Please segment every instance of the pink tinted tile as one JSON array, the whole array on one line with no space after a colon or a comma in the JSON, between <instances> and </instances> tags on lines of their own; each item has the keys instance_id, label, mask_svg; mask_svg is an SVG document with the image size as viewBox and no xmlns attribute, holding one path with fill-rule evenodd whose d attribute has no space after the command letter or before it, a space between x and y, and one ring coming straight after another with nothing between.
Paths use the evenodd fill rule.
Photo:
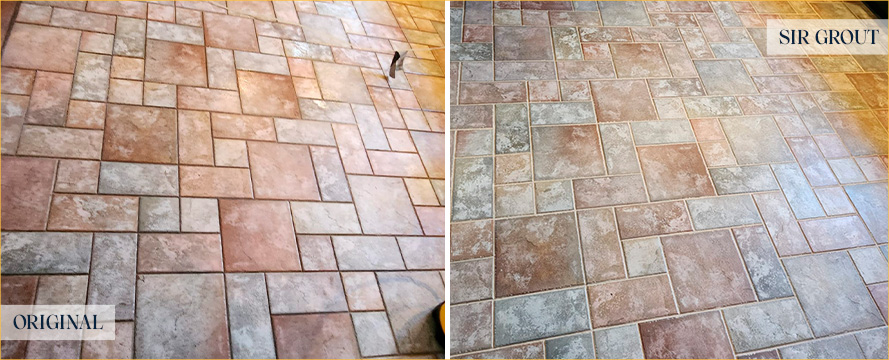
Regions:
<instances>
[{"instance_id":1,"label":"pink tinted tile","mask_svg":"<svg viewBox=\"0 0 889 360\"><path fill-rule=\"evenodd\" d=\"M180 166L180 195L194 197L215 197L238 198L249 198L253 196L250 174L248 169L205 167L199 166Z\"/></svg>"},{"instance_id":2,"label":"pink tinted tile","mask_svg":"<svg viewBox=\"0 0 889 360\"><path fill-rule=\"evenodd\" d=\"M30 100L26 122L36 124L61 126L65 123L69 97L74 76L67 74L53 73L40 71L37 75L34 81L34 85Z\"/></svg>"},{"instance_id":3,"label":"pink tinted tile","mask_svg":"<svg viewBox=\"0 0 889 360\"><path fill-rule=\"evenodd\" d=\"M4 156L1 163L2 167L2 203L2 230L45 230L49 209L50 199L53 189L53 182L57 160L48 159L8 157Z\"/></svg>"},{"instance_id":4,"label":"pink tinted tile","mask_svg":"<svg viewBox=\"0 0 889 360\"><path fill-rule=\"evenodd\" d=\"M106 110L106 103L91 102L75 100L70 100L68 107L68 113L66 127L93 129L104 129Z\"/></svg>"},{"instance_id":5,"label":"pink tinted tile","mask_svg":"<svg viewBox=\"0 0 889 360\"><path fill-rule=\"evenodd\" d=\"M202 46L153 40L149 39L146 46L145 80L149 81L181 85L204 87L207 86L207 63L205 50Z\"/></svg>"},{"instance_id":6,"label":"pink tinted tile","mask_svg":"<svg viewBox=\"0 0 889 360\"><path fill-rule=\"evenodd\" d=\"M207 46L246 51L259 52L257 37L252 19L211 13L204 13L206 41Z\"/></svg>"},{"instance_id":7,"label":"pink tinted tile","mask_svg":"<svg viewBox=\"0 0 889 360\"><path fill-rule=\"evenodd\" d=\"M139 247L138 268L139 273L164 272L219 272L223 271L221 242L219 235L215 234L140 234L138 243Z\"/></svg>"},{"instance_id":8,"label":"pink tinted tile","mask_svg":"<svg viewBox=\"0 0 889 360\"><path fill-rule=\"evenodd\" d=\"M684 202L677 201L621 207L615 209L616 216L620 237L624 239L691 231L692 229L690 218Z\"/></svg>"},{"instance_id":9,"label":"pink tinted tile","mask_svg":"<svg viewBox=\"0 0 889 360\"><path fill-rule=\"evenodd\" d=\"M103 150L103 160L122 161L133 161L157 163L176 163L178 158L176 138L176 111L171 109L162 109L146 107L121 105L107 105L106 128Z\"/></svg>"},{"instance_id":10,"label":"pink tinted tile","mask_svg":"<svg viewBox=\"0 0 889 360\"><path fill-rule=\"evenodd\" d=\"M556 81L533 81L528 83L529 91L529 99L534 102L553 101L560 101L559 83Z\"/></svg>"},{"instance_id":11,"label":"pink tinted tile","mask_svg":"<svg viewBox=\"0 0 889 360\"><path fill-rule=\"evenodd\" d=\"M238 81L243 109L246 114L284 117L291 118L300 118L300 112L292 79L288 76L249 72L245 71L238 71Z\"/></svg>"},{"instance_id":12,"label":"pink tinted tile","mask_svg":"<svg viewBox=\"0 0 889 360\"><path fill-rule=\"evenodd\" d=\"M136 232L138 223L138 197L91 195L55 195L51 205L49 222L47 228L49 230L102 231L127 231Z\"/></svg>"},{"instance_id":13,"label":"pink tinted tile","mask_svg":"<svg viewBox=\"0 0 889 360\"><path fill-rule=\"evenodd\" d=\"M590 286L588 289L592 318L593 327L601 327L626 323L669 315L677 313L673 300L668 277L664 275L625 280Z\"/></svg>"},{"instance_id":14,"label":"pink tinted tile","mask_svg":"<svg viewBox=\"0 0 889 360\"><path fill-rule=\"evenodd\" d=\"M682 312L696 311L754 301L756 298L751 284L730 232L725 230L683 235L675 235L662 238L664 253L679 307ZM717 272L720 276L709 276Z\"/></svg>"},{"instance_id":15,"label":"pink tinted tile","mask_svg":"<svg viewBox=\"0 0 889 360\"><path fill-rule=\"evenodd\" d=\"M710 312L693 314L653 321L639 324L639 330L642 341L642 346L646 358L732 358L732 347L725 330L725 326L719 312L713 311Z\"/></svg>"},{"instance_id":16,"label":"pink tinted tile","mask_svg":"<svg viewBox=\"0 0 889 360\"><path fill-rule=\"evenodd\" d=\"M249 142L248 147L249 158L255 196L258 198L298 200L321 200L308 147L303 145L277 144L261 142Z\"/></svg>"},{"instance_id":17,"label":"pink tinted tile","mask_svg":"<svg viewBox=\"0 0 889 360\"><path fill-rule=\"evenodd\" d=\"M737 162L727 141L723 140L718 141L702 142L699 145L704 159L708 167L712 167L732 165L736 165Z\"/></svg>"},{"instance_id":18,"label":"pink tinted tile","mask_svg":"<svg viewBox=\"0 0 889 360\"><path fill-rule=\"evenodd\" d=\"M204 165L213 165L213 152L211 131L210 114L206 112L179 110L178 115L179 163L183 164Z\"/></svg>"},{"instance_id":19,"label":"pink tinted tile","mask_svg":"<svg viewBox=\"0 0 889 360\"><path fill-rule=\"evenodd\" d=\"M70 74L74 72L80 35L80 31L26 24L17 24L12 29L4 45L5 55L3 65L28 69L62 72Z\"/></svg>"},{"instance_id":20,"label":"pink tinted tile","mask_svg":"<svg viewBox=\"0 0 889 360\"><path fill-rule=\"evenodd\" d=\"M279 201L235 200L220 199L219 204L220 208L221 232L226 271L299 271L301 267L288 202Z\"/></svg>"},{"instance_id":21,"label":"pink tinted tile","mask_svg":"<svg viewBox=\"0 0 889 360\"><path fill-rule=\"evenodd\" d=\"M692 144L680 144L678 145L670 145L643 147L638 149L639 158L652 201L692 197L709 196L716 195L703 160L696 146Z\"/></svg>"},{"instance_id":22,"label":"pink tinted tile","mask_svg":"<svg viewBox=\"0 0 889 360\"><path fill-rule=\"evenodd\" d=\"M241 113L241 107L239 95L237 91L232 91L211 89L185 86L177 86L177 104L180 109L215 111L229 113Z\"/></svg>"},{"instance_id":23,"label":"pink tinted tile","mask_svg":"<svg viewBox=\"0 0 889 360\"><path fill-rule=\"evenodd\" d=\"M704 119L691 119L691 124L696 138L698 142L709 141L724 140L725 136L717 118L706 118Z\"/></svg>"},{"instance_id":24,"label":"pink tinted tile","mask_svg":"<svg viewBox=\"0 0 889 360\"><path fill-rule=\"evenodd\" d=\"M60 160L55 188L55 192L86 193L96 193L98 187L100 164L101 163L97 161L75 160Z\"/></svg>"},{"instance_id":25,"label":"pink tinted tile","mask_svg":"<svg viewBox=\"0 0 889 360\"><path fill-rule=\"evenodd\" d=\"M425 235L432 236L438 235L443 236L445 235L445 222L446 216L444 207L415 207L415 210L419 219Z\"/></svg>"},{"instance_id":26,"label":"pink tinted tile","mask_svg":"<svg viewBox=\"0 0 889 360\"><path fill-rule=\"evenodd\" d=\"M644 80L597 80L591 82L594 100L598 121L603 122L650 120L657 119L654 107L648 87Z\"/></svg>"}]
</instances>

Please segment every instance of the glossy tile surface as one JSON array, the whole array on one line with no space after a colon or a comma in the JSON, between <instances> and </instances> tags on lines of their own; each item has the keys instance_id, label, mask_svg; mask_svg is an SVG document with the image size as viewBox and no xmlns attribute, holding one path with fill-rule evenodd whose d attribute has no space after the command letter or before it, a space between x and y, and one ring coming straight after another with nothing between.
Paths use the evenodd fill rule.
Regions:
<instances>
[{"instance_id":1,"label":"glossy tile surface","mask_svg":"<svg viewBox=\"0 0 889 360\"><path fill-rule=\"evenodd\" d=\"M446 8L445 3L280 1L76 2L22 2L16 15L4 5L4 46L2 68L2 304L30 304L56 301L117 306L116 340L58 343L2 341L2 358L282 358L443 357L444 350L435 339L436 329L427 314L444 299L445 237L445 51L425 49L444 45ZM395 79L386 76L394 51L412 49Z\"/></svg>"},{"instance_id":2,"label":"glossy tile surface","mask_svg":"<svg viewBox=\"0 0 889 360\"><path fill-rule=\"evenodd\" d=\"M467 2L451 2L450 122L452 170L451 246L452 336L452 355L463 358L757 358L886 357L886 303L887 194L886 56L773 57L765 53L766 22L775 19L871 18L869 11L857 2L751 1L573 1ZM575 322L587 309L590 322Z\"/></svg>"}]
</instances>

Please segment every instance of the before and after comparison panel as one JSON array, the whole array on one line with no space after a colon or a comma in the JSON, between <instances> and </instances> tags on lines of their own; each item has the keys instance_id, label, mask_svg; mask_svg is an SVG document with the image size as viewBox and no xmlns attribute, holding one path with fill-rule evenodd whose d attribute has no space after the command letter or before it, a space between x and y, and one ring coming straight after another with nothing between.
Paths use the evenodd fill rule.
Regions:
<instances>
[{"instance_id":1,"label":"before and after comparison panel","mask_svg":"<svg viewBox=\"0 0 889 360\"><path fill-rule=\"evenodd\" d=\"M0 209L0 350L3 359L289 359L887 359L889 203L887 199L889 91L886 1L2 1Z\"/></svg>"}]
</instances>

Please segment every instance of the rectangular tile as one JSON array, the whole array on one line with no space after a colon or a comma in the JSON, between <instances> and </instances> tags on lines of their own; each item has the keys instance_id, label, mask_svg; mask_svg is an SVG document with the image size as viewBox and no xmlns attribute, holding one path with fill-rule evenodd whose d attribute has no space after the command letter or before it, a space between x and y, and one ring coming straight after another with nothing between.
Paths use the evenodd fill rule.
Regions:
<instances>
[{"instance_id":1,"label":"rectangular tile","mask_svg":"<svg viewBox=\"0 0 889 360\"><path fill-rule=\"evenodd\" d=\"M709 198L687 200L689 211L694 225L697 230L730 227L762 223L757 210L752 198L748 195L734 195Z\"/></svg>"},{"instance_id":2,"label":"rectangular tile","mask_svg":"<svg viewBox=\"0 0 889 360\"><path fill-rule=\"evenodd\" d=\"M591 320L594 328L629 323L652 318L675 314L677 313L667 274L619 281L596 285L592 285L587 288L591 310Z\"/></svg>"},{"instance_id":3,"label":"rectangular tile","mask_svg":"<svg viewBox=\"0 0 889 360\"><path fill-rule=\"evenodd\" d=\"M229 318L231 331L232 357L236 358L261 357L275 357L275 351L265 278L264 274L226 274L225 279Z\"/></svg>"},{"instance_id":4,"label":"rectangular tile","mask_svg":"<svg viewBox=\"0 0 889 360\"><path fill-rule=\"evenodd\" d=\"M681 201L672 201L659 203L621 207L615 208L618 226L622 239L659 235L688 231L692 230L691 222L685 204Z\"/></svg>"},{"instance_id":5,"label":"rectangular tile","mask_svg":"<svg viewBox=\"0 0 889 360\"><path fill-rule=\"evenodd\" d=\"M839 218L817 219L800 221L800 225L814 252L827 251L869 245L874 245L873 241L861 220L858 216L837 217Z\"/></svg>"},{"instance_id":6,"label":"rectangular tile","mask_svg":"<svg viewBox=\"0 0 889 360\"><path fill-rule=\"evenodd\" d=\"M500 300L495 303L494 323L495 346L500 346L580 331L589 329L588 314L584 299L586 295L582 289L573 289L554 292ZM521 326L521 322L516 320L533 315L536 319L534 326L527 327Z\"/></svg>"},{"instance_id":7,"label":"rectangular tile","mask_svg":"<svg viewBox=\"0 0 889 360\"><path fill-rule=\"evenodd\" d=\"M793 291L781 265L768 234L763 226L755 226L733 229L733 233L746 265L747 270L760 301L776 298L793 296Z\"/></svg>"},{"instance_id":8,"label":"rectangular tile","mask_svg":"<svg viewBox=\"0 0 889 360\"><path fill-rule=\"evenodd\" d=\"M768 165L753 165L749 166L730 167L720 168L712 168L709 170L718 194L721 195L756 192L779 190L778 185L771 170Z\"/></svg>"},{"instance_id":9,"label":"rectangular tile","mask_svg":"<svg viewBox=\"0 0 889 360\"><path fill-rule=\"evenodd\" d=\"M2 273L7 274L57 274L61 273L74 274L85 274L89 272L92 244L92 235L88 233L54 232L7 232L2 233ZM45 259L45 261L33 261L38 258Z\"/></svg>"},{"instance_id":10,"label":"rectangular tile","mask_svg":"<svg viewBox=\"0 0 889 360\"><path fill-rule=\"evenodd\" d=\"M266 275L269 297L270 310L272 314L305 313L334 312L340 312L348 309L342 283L338 273L330 272L320 272L318 273L275 273Z\"/></svg>"},{"instance_id":11,"label":"rectangular tile","mask_svg":"<svg viewBox=\"0 0 889 360\"><path fill-rule=\"evenodd\" d=\"M814 193L805 178L799 167L795 164L773 164L772 168L777 179L797 219L804 219L818 217L825 215Z\"/></svg>"}]
</instances>

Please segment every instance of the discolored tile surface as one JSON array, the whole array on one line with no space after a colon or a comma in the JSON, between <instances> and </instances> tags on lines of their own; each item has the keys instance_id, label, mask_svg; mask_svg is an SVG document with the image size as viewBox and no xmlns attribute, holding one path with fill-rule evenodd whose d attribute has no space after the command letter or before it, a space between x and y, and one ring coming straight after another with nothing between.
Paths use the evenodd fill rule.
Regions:
<instances>
[{"instance_id":1,"label":"discolored tile surface","mask_svg":"<svg viewBox=\"0 0 889 360\"><path fill-rule=\"evenodd\" d=\"M715 195L715 191L700 154L695 145L665 145L661 146L644 147L638 149L640 162L643 171L643 175L649 188L649 193L652 200L668 200L682 198Z\"/></svg>"}]
</instances>

